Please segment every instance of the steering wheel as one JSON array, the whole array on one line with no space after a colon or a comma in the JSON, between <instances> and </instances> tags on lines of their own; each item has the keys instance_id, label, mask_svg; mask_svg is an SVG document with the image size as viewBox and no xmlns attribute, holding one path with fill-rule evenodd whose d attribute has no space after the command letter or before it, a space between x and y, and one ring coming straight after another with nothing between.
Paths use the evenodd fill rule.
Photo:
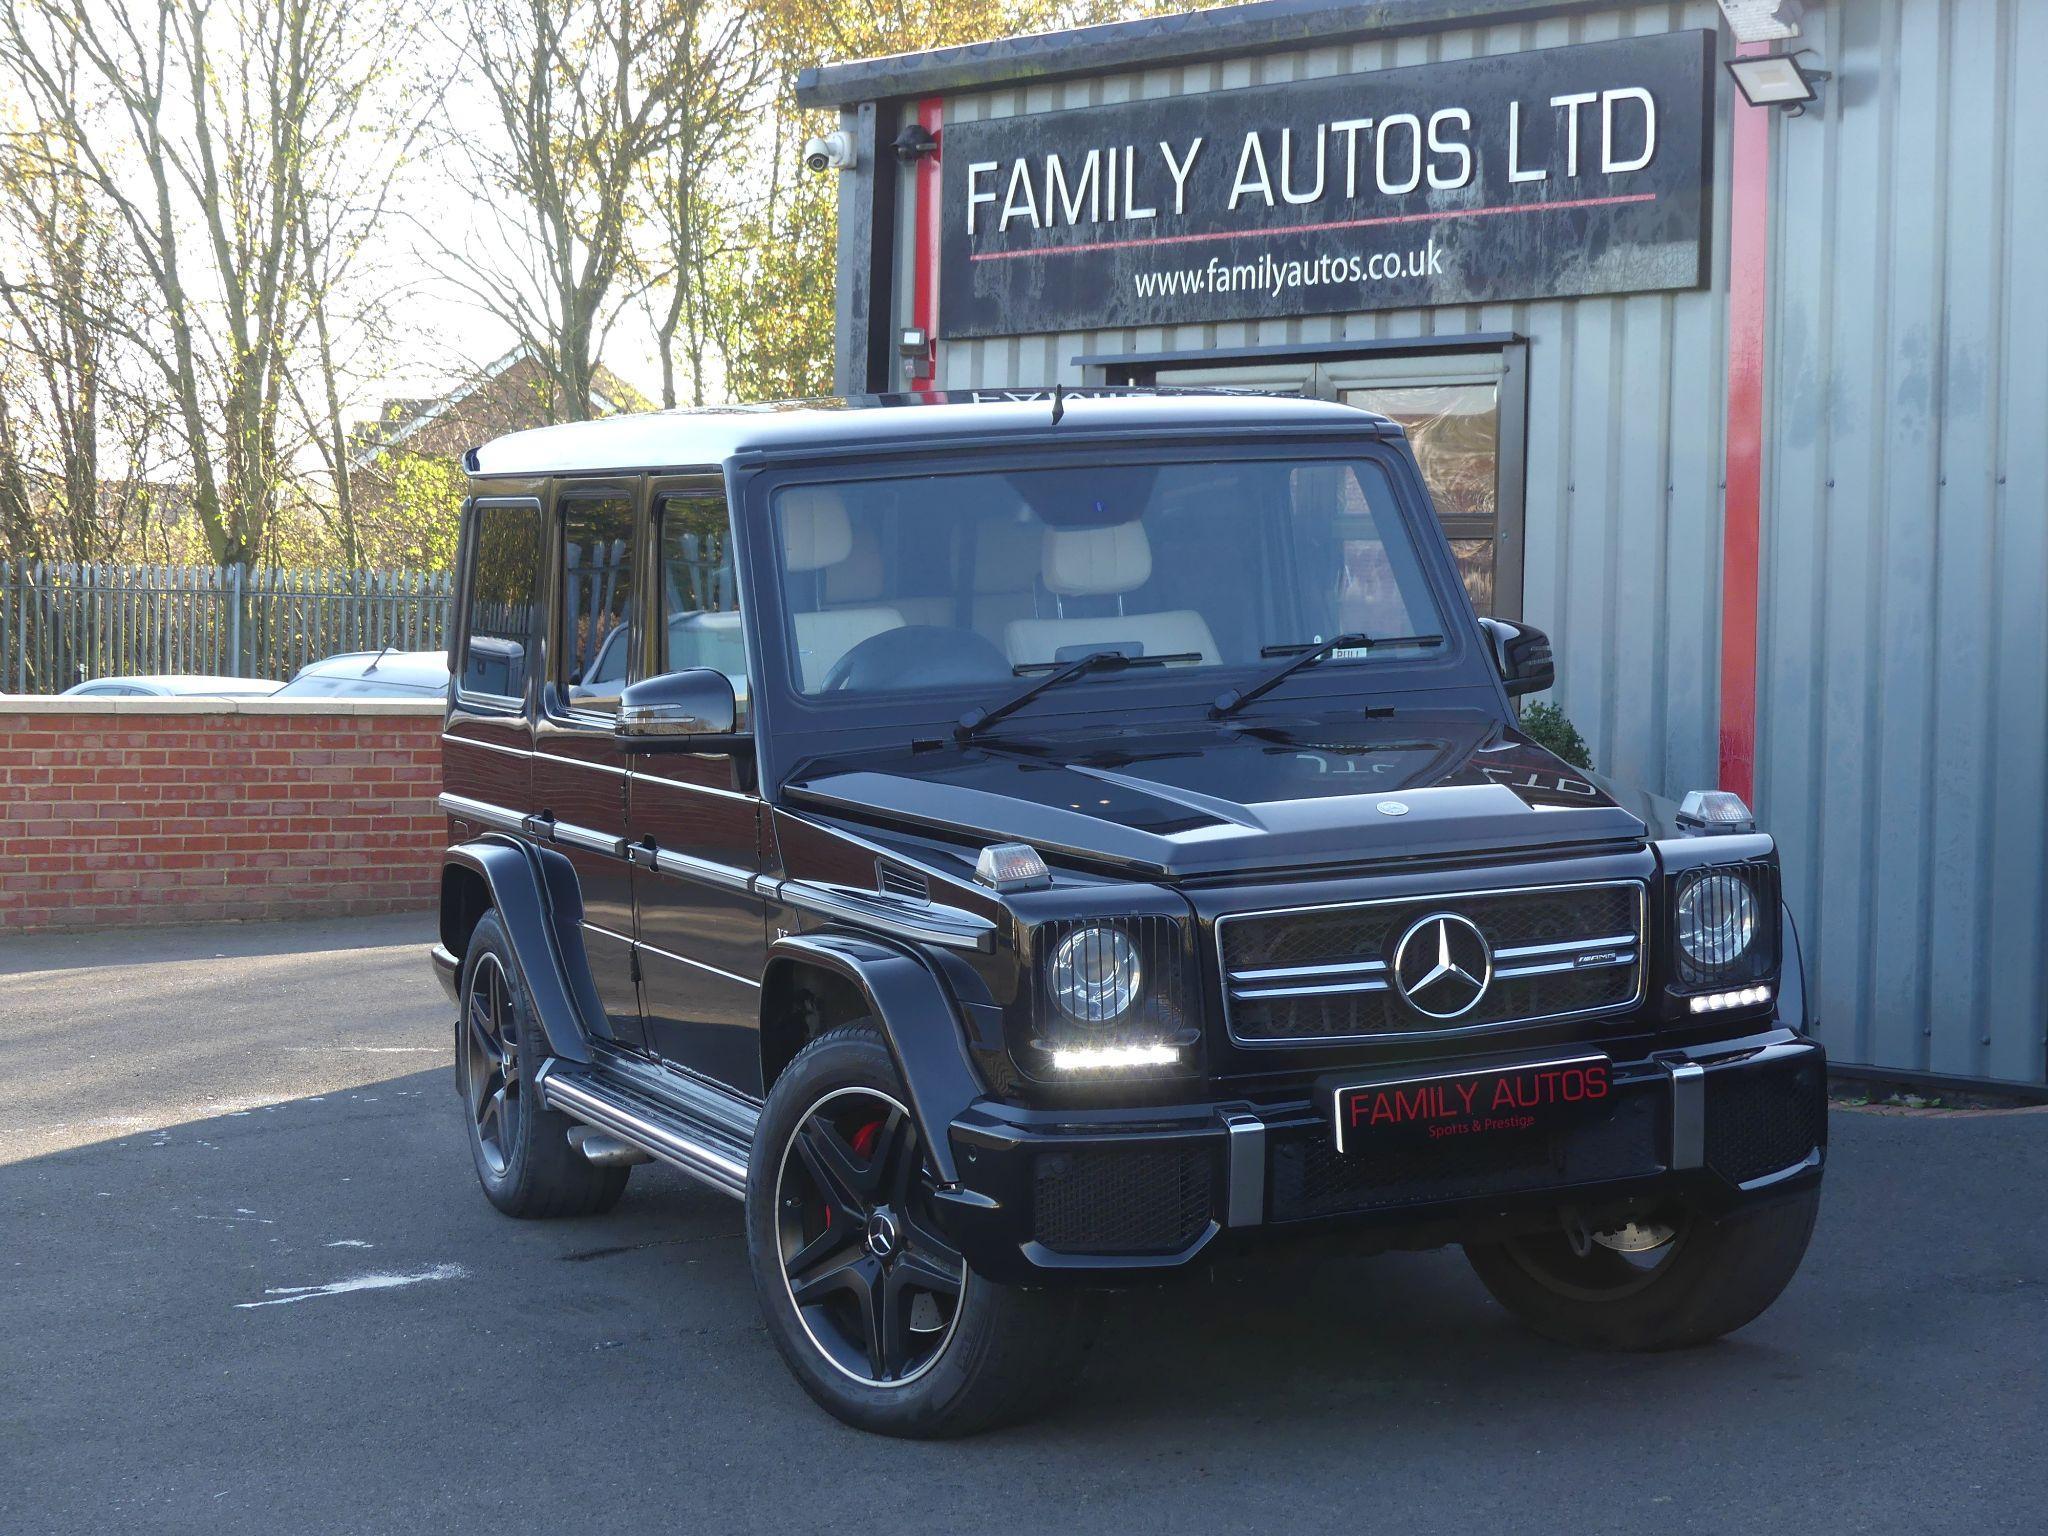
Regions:
<instances>
[{"instance_id":1,"label":"steering wheel","mask_svg":"<svg viewBox=\"0 0 2048 1536\"><path fill-rule=\"evenodd\" d=\"M850 648L829 670L822 684L822 692L836 692L854 688L869 690L924 686L941 686L1009 679L1013 676L1008 657L986 637L972 630L936 625L905 625L870 636Z\"/></svg>"}]
</instances>

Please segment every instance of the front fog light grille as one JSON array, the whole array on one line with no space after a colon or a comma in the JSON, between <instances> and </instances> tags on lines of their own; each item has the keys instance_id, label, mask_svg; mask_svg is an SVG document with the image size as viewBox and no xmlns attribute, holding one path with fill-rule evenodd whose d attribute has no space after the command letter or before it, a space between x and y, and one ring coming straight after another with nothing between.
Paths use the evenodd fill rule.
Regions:
<instances>
[{"instance_id":1,"label":"front fog light grille","mask_svg":"<svg viewBox=\"0 0 2048 1536\"><path fill-rule=\"evenodd\" d=\"M1667 939L1675 983L1681 991L1741 992L1775 976L1779 962L1779 876L1776 864L1761 860L1707 866L1682 872L1671 882Z\"/></svg>"},{"instance_id":2,"label":"front fog light grille","mask_svg":"<svg viewBox=\"0 0 2048 1536\"><path fill-rule=\"evenodd\" d=\"M1796 1167L1827 1141L1827 1108L1824 1072L1814 1053L1785 1063L1733 1068L1707 1073L1704 1157L1707 1166L1732 1183L1745 1184Z\"/></svg>"},{"instance_id":3,"label":"front fog light grille","mask_svg":"<svg viewBox=\"0 0 2048 1536\"><path fill-rule=\"evenodd\" d=\"M1206 1229L1212 1217L1216 1179L1214 1153L1204 1145L1194 1143L1156 1148L1096 1148L1040 1154L1034 1172L1033 1236L1047 1248L1062 1254L1170 1254L1182 1251Z\"/></svg>"}]
</instances>

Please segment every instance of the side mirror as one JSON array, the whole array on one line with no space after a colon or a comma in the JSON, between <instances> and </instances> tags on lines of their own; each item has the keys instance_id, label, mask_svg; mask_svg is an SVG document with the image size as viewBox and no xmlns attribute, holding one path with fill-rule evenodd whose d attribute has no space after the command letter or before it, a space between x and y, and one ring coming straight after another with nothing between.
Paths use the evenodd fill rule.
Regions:
<instances>
[{"instance_id":1,"label":"side mirror","mask_svg":"<svg viewBox=\"0 0 2048 1536\"><path fill-rule=\"evenodd\" d=\"M1516 697L1546 690L1555 683L1555 670L1550 641L1542 631L1532 626L1488 617L1479 621L1488 638L1507 693Z\"/></svg>"},{"instance_id":2,"label":"side mirror","mask_svg":"<svg viewBox=\"0 0 2048 1536\"><path fill-rule=\"evenodd\" d=\"M689 738L732 735L736 728L737 706L733 685L725 673L709 668L692 668L642 680L622 690L616 718L616 734L629 741L670 741Z\"/></svg>"}]
</instances>

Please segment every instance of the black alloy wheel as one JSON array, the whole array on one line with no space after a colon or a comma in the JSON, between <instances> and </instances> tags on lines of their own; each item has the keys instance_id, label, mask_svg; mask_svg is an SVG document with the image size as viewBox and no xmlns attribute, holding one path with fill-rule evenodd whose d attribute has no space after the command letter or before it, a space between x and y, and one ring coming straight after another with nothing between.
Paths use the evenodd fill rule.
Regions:
<instances>
[{"instance_id":1,"label":"black alloy wheel","mask_svg":"<svg viewBox=\"0 0 2048 1536\"><path fill-rule=\"evenodd\" d=\"M518 1143L523 1106L518 1026L509 979L500 958L486 952L471 969L463 1010L464 1093L483 1160L492 1174L502 1176L511 1165Z\"/></svg>"},{"instance_id":2,"label":"black alloy wheel","mask_svg":"<svg viewBox=\"0 0 2048 1536\"><path fill-rule=\"evenodd\" d=\"M1697 1210L1671 1209L1606 1231L1558 1231L1466 1245L1466 1253L1482 1282L1498 1302L1538 1333L1560 1342L1599 1349L1660 1350L1701 1345L1751 1323L1775 1301L1797 1271L1813 1231L1819 1200L1818 1186L1807 1186L1715 1218Z\"/></svg>"},{"instance_id":3,"label":"black alloy wheel","mask_svg":"<svg viewBox=\"0 0 2048 1536\"><path fill-rule=\"evenodd\" d=\"M865 1387L905 1386L925 1374L942 1354L958 1322L969 1279L965 1261L943 1235L932 1213L931 1183L914 1119L901 1101L869 1087L842 1087L826 1093L807 1109L784 1148L775 1188L776 1233L783 1281L798 1319L813 1344L832 1366Z\"/></svg>"},{"instance_id":4,"label":"black alloy wheel","mask_svg":"<svg viewBox=\"0 0 2048 1536\"><path fill-rule=\"evenodd\" d=\"M1611 1300L1646 1290L1680 1254L1693 1227L1693 1217L1676 1211L1661 1222L1634 1223L1613 1233L1581 1233L1576 1237L1561 1230L1508 1239L1503 1246L1510 1257L1534 1282L1562 1297L1583 1301Z\"/></svg>"},{"instance_id":5,"label":"black alloy wheel","mask_svg":"<svg viewBox=\"0 0 2048 1536\"><path fill-rule=\"evenodd\" d=\"M473 1162L487 1199L504 1214L525 1218L591 1215L610 1209L624 1192L629 1168L593 1165L568 1138L575 1123L560 1112L543 1107L533 1082L548 1058L546 1033L534 1014L506 931L495 912L486 912L469 935L454 1031L455 1085L467 1116L465 1126Z\"/></svg>"},{"instance_id":6,"label":"black alloy wheel","mask_svg":"<svg viewBox=\"0 0 2048 1536\"><path fill-rule=\"evenodd\" d=\"M1078 1379L1093 1332L1093 1309L1075 1288L1023 1288L970 1272L961 1243L942 1219L930 1146L891 1052L876 1026L863 1019L842 1024L812 1039L772 1081L755 1131L746 1196L748 1259L770 1338L803 1390L834 1416L865 1431L910 1438L955 1437L1028 1416Z\"/></svg>"}]
</instances>

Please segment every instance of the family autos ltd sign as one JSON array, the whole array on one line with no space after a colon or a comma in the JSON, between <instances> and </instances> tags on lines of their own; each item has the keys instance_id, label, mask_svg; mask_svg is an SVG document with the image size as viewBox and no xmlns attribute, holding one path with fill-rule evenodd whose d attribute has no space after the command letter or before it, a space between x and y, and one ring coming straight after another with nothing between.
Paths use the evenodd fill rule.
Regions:
<instances>
[{"instance_id":1,"label":"family autos ltd sign","mask_svg":"<svg viewBox=\"0 0 2048 1536\"><path fill-rule=\"evenodd\" d=\"M1212 321L1696 287L1707 282L1714 40L1708 31L1687 31L1351 75L946 125L942 137L939 335L960 337Z\"/></svg>"}]
</instances>

